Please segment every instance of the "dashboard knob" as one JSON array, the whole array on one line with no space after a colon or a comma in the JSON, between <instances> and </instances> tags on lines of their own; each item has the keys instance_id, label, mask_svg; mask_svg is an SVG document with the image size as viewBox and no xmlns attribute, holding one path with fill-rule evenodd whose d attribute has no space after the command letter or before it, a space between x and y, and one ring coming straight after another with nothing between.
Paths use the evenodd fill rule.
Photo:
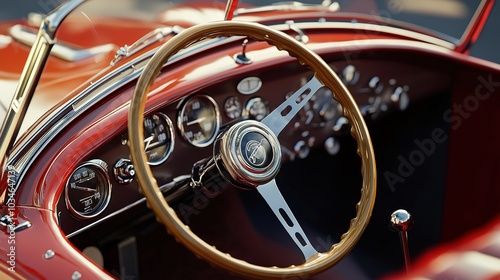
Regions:
<instances>
[{"instance_id":1,"label":"dashboard knob","mask_svg":"<svg viewBox=\"0 0 500 280\"><path fill-rule=\"evenodd\" d=\"M409 105L410 102L406 87L397 87L391 95L391 101L396 104L401 111L402 111L406 110Z\"/></svg>"},{"instance_id":2,"label":"dashboard knob","mask_svg":"<svg viewBox=\"0 0 500 280\"><path fill-rule=\"evenodd\" d=\"M126 159L122 158L116 162L113 169L114 177L117 182L121 184L127 184L133 181L133 180L135 176L135 171L134 167L132 163L129 159Z\"/></svg>"},{"instance_id":3,"label":"dashboard knob","mask_svg":"<svg viewBox=\"0 0 500 280\"><path fill-rule=\"evenodd\" d=\"M338 132L342 130L344 126L348 125L349 123L348 119L342 116L338 118L333 128L333 131Z\"/></svg>"},{"instance_id":4,"label":"dashboard knob","mask_svg":"<svg viewBox=\"0 0 500 280\"><path fill-rule=\"evenodd\" d=\"M412 217L409 212L403 209L400 209L395 211L391 214L390 221L390 226L393 230L398 232L403 231L408 231L412 226L414 222Z\"/></svg>"},{"instance_id":5,"label":"dashboard knob","mask_svg":"<svg viewBox=\"0 0 500 280\"><path fill-rule=\"evenodd\" d=\"M408 231L413 225L414 221L409 212L403 209L398 209L391 214L390 219L389 228L394 231L396 231L399 235L403 253L406 269L408 272L410 264L410 257L408 239Z\"/></svg>"},{"instance_id":6,"label":"dashboard knob","mask_svg":"<svg viewBox=\"0 0 500 280\"><path fill-rule=\"evenodd\" d=\"M379 94L381 93L383 89L383 85L379 77L377 76L375 76L371 78L368 83L368 87L372 90L377 94Z\"/></svg>"},{"instance_id":7,"label":"dashboard knob","mask_svg":"<svg viewBox=\"0 0 500 280\"><path fill-rule=\"evenodd\" d=\"M297 155L298 157L302 159L306 158L309 154L310 150L305 141L301 140L297 142L294 147L294 151Z\"/></svg>"}]
</instances>

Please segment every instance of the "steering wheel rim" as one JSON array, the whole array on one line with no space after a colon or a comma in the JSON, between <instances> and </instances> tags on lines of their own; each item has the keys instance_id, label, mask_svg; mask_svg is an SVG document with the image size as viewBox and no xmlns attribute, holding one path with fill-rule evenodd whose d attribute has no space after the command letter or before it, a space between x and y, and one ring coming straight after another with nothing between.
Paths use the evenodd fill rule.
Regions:
<instances>
[{"instance_id":1,"label":"steering wheel rim","mask_svg":"<svg viewBox=\"0 0 500 280\"><path fill-rule=\"evenodd\" d=\"M369 221L375 200L376 188L376 169L373 149L368 131L362 115L353 98L339 78L320 57L286 34L256 23L231 21L224 21L197 25L185 30L164 44L149 61L139 79L131 101L128 123L129 146L136 173L136 177L148 202L149 206L174 237L197 256L215 265L239 275L254 278L261 278L282 279L290 277L299 277L312 276L329 268L339 262L354 246L361 236ZM348 231L342 235L341 240L332 246L329 251L317 254L307 259L304 264L287 267L268 267L251 264L243 260L238 259L218 250L204 241L191 231L189 227L185 225L165 200L160 190L149 166L144 152L143 115L149 89L167 60L177 52L204 38L212 38L220 36L247 36L259 41L265 41L281 50L286 50L292 56L296 57L302 65L306 65L313 71L321 83L332 90L334 97L342 106L344 115L349 121L351 125L351 134L357 142L358 148L357 152L361 159L361 172L363 177L360 200L356 206L356 216L351 221Z\"/></svg>"}]
</instances>

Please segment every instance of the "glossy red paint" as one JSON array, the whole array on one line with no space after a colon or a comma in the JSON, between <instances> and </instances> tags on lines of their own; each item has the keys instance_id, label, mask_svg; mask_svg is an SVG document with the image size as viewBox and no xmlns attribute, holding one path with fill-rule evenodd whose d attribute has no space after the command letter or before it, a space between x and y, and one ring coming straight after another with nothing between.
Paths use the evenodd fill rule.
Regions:
<instances>
[{"instance_id":1,"label":"glossy red paint","mask_svg":"<svg viewBox=\"0 0 500 280\"><path fill-rule=\"evenodd\" d=\"M117 95L100 105L102 109L82 118L65 132L66 136L62 137L52 145L45 155L40 155L34 169L38 171L26 176L26 187L19 190L20 197L18 198L19 204L53 210L61 192L72 169L97 147L126 127L127 107L133 89L129 87L123 94ZM172 65L175 69L173 73L168 70L155 82L149 102L148 112L161 105L182 97L184 94L198 90L200 85L209 85L250 70L263 69L268 65L275 65L277 61L284 63L292 59L285 53L276 51L265 44L258 43L248 46L248 54L259 53L254 64L247 66L242 66L235 64L231 57L223 56L216 52L210 55L192 58L190 62L184 61L182 66ZM450 59L457 58L454 52L437 48L433 49L415 43L381 39L377 36L373 37L374 42L362 46L328 43L322 46L321 41L326 42L332 40L329 34L316 34L310 38L315 42L310 44L320 55L333 52L343 53L355 51L403 49L419 53L432 54ZM219 75L217 80L212 78L208 72L198 66L203 65L211 69L225 69L223 74ZM358 34L340 34L337 41L341 41L355 38ZM479 61L463 56L463 62L473 64L479 63ZM229 53L236 53L241 49L237 46L222 51ZM168 80L169 88L162 87ZM34 192L29 186L37 185ZM87 127L85 123L94 123ZM489 67L484 62L482 67ZM86 146L90 149L80 149Z\"/></svg>"},{"instance_id":2,"label":"glossy red paint","mask_svg":"<svg viewBox=\"0 0 500 280\"><path fill-rule=\"evenodd\" d=\"M20 221L25 220L32 222L32 228L18 232L14 234L8 234L4 232L0 235L0 242L7 245L10 239L11 243L9 247L2 246L0 266L0 275L7 275L11 277L22 279L47 278L59 278L57 277L71 278L74 273L79 273L85 277L92 279L113 279L110 275L104 272L95 264L84 257L70 244L57 226L55 213L47 210L28 207L16 207L14 218ZM49 249L56 254L52 257L47 259L43 257ZM9 251L4 251L4 248L9 248ZM9 254L14 256L14 258L10 258ZM33 240L39 240L39 242L33 242ZM57 266L57 272L53 269ZM12 260L13 264L7 263Z\"/></svg>"},{"instance_id":3,"label":"glossy red paint","mask_svg":"<svg viewBox=\"0 0 500 280\"><path fill-rule=\"evenodd\" d=\"M104 279L111 277L86 258L70 244L58 226L55 212L57 203L72 170L105 142L126 128L128 106L134 85L128 85L99 104L99 108L77 120L60 135L36 160L30 172L25 177L16 197L16 214L19 219L32 222L32 228L16 233L16 257L23 261L16 262L16 276L29 278L50 277L54 265L60 268L59 273L69 279L76 270L85 277ZM198 90L200 85L207 86L251 70L264 69L269 66L288 62L292 60L288 55L260 43L251 43L248 47L248 55L255 57L255 62L247 67L233 63L232 55L242 50L239 42L182 61L182 65L175 63L165 69L152 88L153 93L148 102L148 111ZM309 46L320 54L341 55L351 52L404 50L410 53L433 56L447 62L456 61L474 68L473 73L488 80L488 70L497 70L497 65L445 49L429 45L410 38L385 32L368 32L361 34L349 29L343 29L333 33L316 30L308 35L311 41ZM457 165L451 165L448 175L448 189L459 187L464 191L457 197L450 197L445 206L444 229L450 228L450 232L443 232L446 240L464 231L456 227L457 219L465 216L460 211L462 205L467 204L472 194L470 187L479 182L473 177L464 178L456 175L476 172L493 165L500 153L496 147L490 155L478 154L470 148L477 144L474 136L483 133L473 124L489 122L488 116L495 114L494 110L500 106L498 95L492 96L482 110L465 122L463 128L452 133L450 162L460 162L465 154L472 163L482 159L482 163L475 165L476 170L464 169ZM115 52L106 54L98 60L67 63L54 58L50 59L36 95L45 98L49 94L53 100L50 106L67 102L91 83L107 75L114 69L154 48L157 44L131 57L123 59L114 67L108 66ZM78 42L79 47L88 47L111 42L119 46L130 44L150 30L161 25L117 20L92 20L92 28L99 28L99 37L93 36L91 28L79 28L86 19L79 17L68 19L60 33L60 40ZM10 57L8 73L0 73L16 80L28 51L26 47L14 42L8 48L0 50L1 57ZM498 170L491 169L492 177L480 180L482 195L476 198L488 200L488 195L498 189ZM477 81L457 83L453 93L453 100L458 103L463 102L470 92L476 89ZM477 216L465 217L469 220L467 227L483 223L491 214L500 210L490 203L482 219L477 221ZM487 138L480 144L495 147L496 140L500 138L500 127L494 127ZM0 270L11 275L6 265L8 252L1 252ZM285 16L276 12L274 16L258 15L266 22L282 20ZM215 79L200 64L212 69L225 69ZM43 260L43 256L48 249L57 253L53 259ZM131 31L125 34L117 32L125 23ZM8 242L8 235L4 232L0 237L0 243ZM303 18L322 16L321 12L312 12ZM71 78L59 79L62 74ZM2 181L4 194L7 185ZM292 12L286 16L300 16ZM500 80L499 76L493 76L494 81ZM44 242L27 242L36 239ZM29 139L30 131L24 138ZM7 27L2 27L0 31L5 31ZM41 121L34 128L39 128Z\"/></svg>"}]
</instances>

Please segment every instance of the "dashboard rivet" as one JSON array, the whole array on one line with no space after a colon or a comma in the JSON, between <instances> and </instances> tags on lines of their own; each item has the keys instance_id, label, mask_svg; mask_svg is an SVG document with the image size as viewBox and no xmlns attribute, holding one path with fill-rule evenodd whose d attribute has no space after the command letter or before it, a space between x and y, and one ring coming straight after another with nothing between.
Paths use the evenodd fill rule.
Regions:
<instances>
[{"instance_id":1,"label":"dashboard rivet","mask_svg":"<svg viewBox=\"0 0 500 280\"><path fill-rule=\"evenodd\" d=\"M73 272L73 273L71 277L72 280L78 280L82 278L82 274L80 272L77 271Z\"/></svg>"},{"instance_id":2,"label":"dashboard rivet","mask_svg":"<svg viewBox=\"0 0 500 280\"><path fill-rule=\"evenodd\" d=\"M49 249L49 250L46 251L44 255L44 259L48 260L49 259L53 258L55 256L55 252L54 251Z\"/></svg>"}]
</instances>

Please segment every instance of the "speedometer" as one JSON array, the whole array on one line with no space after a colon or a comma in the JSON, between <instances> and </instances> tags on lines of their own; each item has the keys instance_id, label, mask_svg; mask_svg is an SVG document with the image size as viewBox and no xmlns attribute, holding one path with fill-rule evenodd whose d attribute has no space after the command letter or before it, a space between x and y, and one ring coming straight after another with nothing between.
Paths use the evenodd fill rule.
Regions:
<instances>
[{"instance_id":1,"label":"speedometer","mask_svg":"<svg viewBox=\"0 0 500 280\"><path fill-rule=\"evenodd\" d=\"M220 117L217 105L213 98L206 95L197 95L188 99L183 105L178 116L178 124L180 132L184 139L194 146L201 147L205 147L209 145L214 141L220 126Z\"/></svg>"},{"instance_id":2,"label":"speedometer","mask_svg":"<svg viewBox=\"0 0 500 280\"><path fill-rule=\"evenodd\" d=\"M111 185L107 171L107 164L101 160L91 160L80 165L71 175L67 182L65 189L65 201L68 209L76 218L83 219L87 219L92 218L102 213L109 203L111 194Z\"/></svg>"},{"instance_id":3,"label":"speedometer","mask_svg":"<svg viewBox=\"0 0 500 280\"><path fill-rule=\"evenodd\" d=\"M144 122L144 143L146 156L150 165L158 165L164 162L172 151L174 146L173 129L172 123L168 117L161 113L154 113L153 115L145 117Z\"/></svg>"}]
</instances>

